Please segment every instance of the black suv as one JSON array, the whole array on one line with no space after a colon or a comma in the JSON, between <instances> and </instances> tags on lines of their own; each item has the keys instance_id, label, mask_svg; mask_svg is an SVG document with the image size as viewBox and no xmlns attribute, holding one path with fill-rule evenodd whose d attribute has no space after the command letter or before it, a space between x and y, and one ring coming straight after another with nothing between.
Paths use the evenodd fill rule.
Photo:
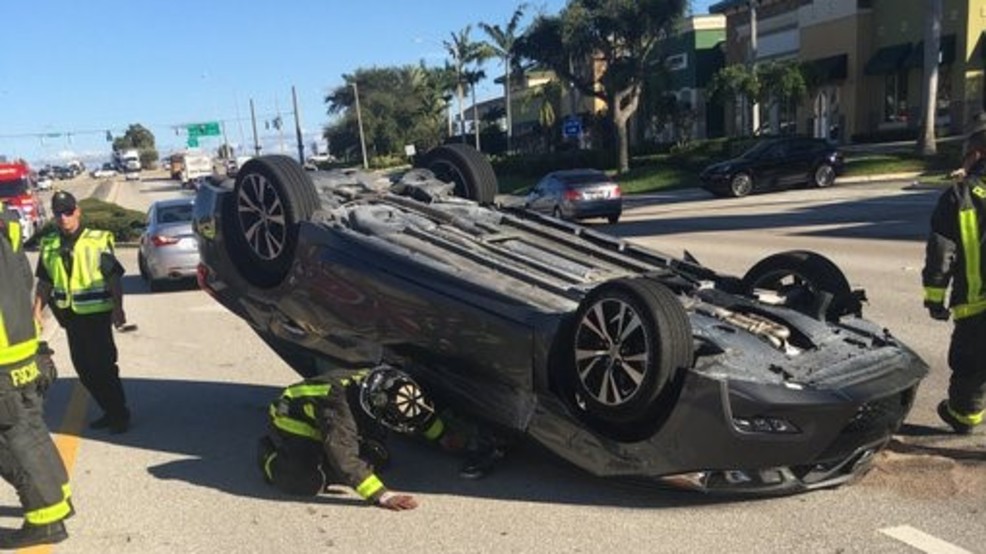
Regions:
<instances>
[{"instance_id":1,"label":"black suv","mask_svg":"<svg viewBox=\"0 0 986 554\"><path fill-rule=\"evenodd\" d=\"M836 147L824 139L794 136L786 136L760 140L739 157L707 166L700 175L703 187L716 195L739 197L755 192L787 188L807 183L820 188L831 186L844 168L844 159Z\"/></svg>"}]
</instances>

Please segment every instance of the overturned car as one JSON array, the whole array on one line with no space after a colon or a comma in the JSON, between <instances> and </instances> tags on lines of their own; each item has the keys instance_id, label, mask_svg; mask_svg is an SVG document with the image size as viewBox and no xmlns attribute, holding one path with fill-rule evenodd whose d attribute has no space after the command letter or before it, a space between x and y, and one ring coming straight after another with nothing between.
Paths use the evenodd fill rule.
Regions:
<instances>
[{"instance_id":1,"label":"overturned car","mask_svg":"<svg viewBox=\"0 0 986 554\"><path fill-rule=\"evenodd\" d=\"M308 172L290 158L272 155L249 160L233 180L200 188L195 204L195 226L200 248L199 284L222 304L249 323L259 336L302 376L329 366L374 364L382 358L400 363L428 386L437 398L503 429L523 433L566 460L596 475L655 479L708 492L787 493L841 484L861 475L906 416L928 366L886 330L861 317L862 291L852 291L844 274L828 259L807 251L782 252L759 261L742 278L717 273L687 256L676 258L555 218L494 205L497 179L485 157L464 145L445 145L430 152L396 181L356 171Z\"/></svg>"}]
</instances>

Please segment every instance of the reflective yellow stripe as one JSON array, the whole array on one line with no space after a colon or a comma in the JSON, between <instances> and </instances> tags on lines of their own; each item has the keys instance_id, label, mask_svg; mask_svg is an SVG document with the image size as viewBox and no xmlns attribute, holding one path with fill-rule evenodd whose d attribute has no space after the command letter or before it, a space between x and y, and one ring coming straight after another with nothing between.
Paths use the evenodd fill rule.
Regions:
<instances>
[{"instance_id":1,"label":"reflective yellow stripe","mask_svg":"<svg viewBox=\"0 0 986 554\"><path fill-rule=\"evenodd\" d=\"M371 474L356 487L356 491L364 500L369 498L385 487L382 482L375 474Z\"/></svg>"},{"instance_id":2,"label":"reflective yellow stripe","mask_svg":"<svg viewBox=\"0 0 986 554\"><path fill-rule=\"evenodd\" d=\"M29 511L24 513L24 517L27 522L36 525L43 525L53 523L63 519L69 514L70 508L66 497L64 499L53 505L35 510Z\"/></svg>"},{"instance_id":3,"label":"reflective yellow stripe","mask_svg":"<svg viewBox=\"0 0 986 554\"><path fill-rule=\"evenodd\" d=\"M268 479L272 481L273 479L272 471L271 467L273 462L278 454L276 451L267 456L264 462L264 472Z\"/></svg>"},{"instance_id":4,"label":"reflective yellow stripe","mask_svg":"<svg viewBox=\"0 0 986 554\"><path fill-rule=\"evenodd\" d=\"M302 409L305 415L314 420L316 417L314 405L309 402L305 404Z\"/></svg>"},{"instance_id":5,"label":"reflective yellow stripe","mask_svg":"<svg viewBox=\"0 0 986 554\"><path fill-rule=\"evenodd\" d=\"M26 341L0 348L0 365L5 365L14 364L28 359L36 353L38 346L38 341L35 337ZM3 336L3 342L6 342L6 336ZM5 331L1 331L5 335Z\"/></svg>"},{"instance_id":6,"label":"reflective yellow stripe","mask_svg":"<svg viewBox=\"0 0 986 554\"><path fill-rule=\"evenodd\" d=\"M946 405L949 412L953 417L962 423L967 425L974 426L981 424L983 421L985 411L981 411L977 413L966 415L967 414L962 414L952 409L950 405Z\"/></svg>"},{"instance_id":7,"label":"reflective yellow stripe","mask_svg":"<svg viewBox=\"0 0 986 554\"><path fill-rule=\"evenodd\" d=\"M924 299L927 301L940 304L944 302L946 290L947 289L935 287L924 287Z\"/></svg>"},{"instance_id":8,"label":"reflective yellow stripe","mask_svg":"<svg viewBox=\"0 0 986 554\"><path fill-rule=\"evenodd\" d=\"M15 221L10 221L7 225L9 238L14 252L18 252L22 245L22 232L20 223ZM0 210L2 210L1 206Z\"/></svg>"},{"instance_id":9,"label":"reflective yellow stripe","mask_svg":"<svg viewBox=\"0 0 986 554\"><path fill-rule=\"evenodd\" d=\"M323 437L321 431L311 425L301 421L284 416L279 415L275 407L271 406L269 410L272 422L276 427L288 433L312 439L317 441L321 441Z\"/></svg>"},{"instance_id":10,"label":"reflective yellow stripe","mask_svg":"<svg viewBox=\"0 0 986 554\"><path fill-rule=\"evenodd\" d=\"M986 311L986 299L981 301L953 307L952 311L954 319L961 319L972 316L977 315Z\"/></svg>"},{"instance_id":11,"label":"reflective yellow stripe","mask_svg":"<svg viewBox=\"0 0 986 554\"><path fill-rule=\"evenodd\" d=\"M289 387L283 392L282 396L293 399L303 397L325 396L331 391L331 384L304 384L304 383Z\"/></svg>"},{"instance_id":12,"label":"reflective yellow stripe","mask_svg":"<svg viewBox=\"0 0 986 554\"><path fill-rule=\"evenodd\" d=\"M424 431L423 436L428 440L434 440L438 438L444 431L444 424L442 420L437 417L432 424Z\"/></svg>"},{"instance_id":13,"label":"reflective yellow stripe","mask_svg":"<svg viewBox=\"0 0 986 554\"><path fill-rule=\"evenodd\" d=\"M72 495L71 488L69 483L66 483L62 485L62 489L63 497L65 500L70 499Z\"/></svg>"},{"instance_id":14,"label":"reflective yellow stripe","mask_svg":"<svg viewBox=\"0 0 986 554\"><path fill-rule=\"evenodd\" d=\"M982 288L980 238L980 233L976 211L972 209L962 209L959 214L960 231L963 245L967 284L967 291L966 302L972 304L980 301Z\"/></svg>"}]
</instances>

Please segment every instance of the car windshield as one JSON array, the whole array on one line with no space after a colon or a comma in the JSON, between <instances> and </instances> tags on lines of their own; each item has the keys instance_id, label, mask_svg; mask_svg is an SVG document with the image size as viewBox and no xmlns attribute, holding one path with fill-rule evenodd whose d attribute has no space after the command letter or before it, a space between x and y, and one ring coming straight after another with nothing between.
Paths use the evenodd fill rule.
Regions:
<instances>
[{"instance_id":1,"label":"car windshield","mask_svg":"<svg viewBox=\"0 0 986 554\"><path fill-rule=\"evenodd\" d=\"M179 205L161 206L157 212L157 223L167 223L190 222L192 219L193 209L192 204L183 204Z\"/></svg>"},{"instance_id":2,"label":"car windshield","mask_svg":"<svg viewBox=\"0 0 986 554\"><path fill-rule=\"evenodd\" d=\"M10 198L23 195L29 193L29 187L28 182L25 178L20 178L12 181L0 181L0 198Z\"/></svg>"}]
</instances>

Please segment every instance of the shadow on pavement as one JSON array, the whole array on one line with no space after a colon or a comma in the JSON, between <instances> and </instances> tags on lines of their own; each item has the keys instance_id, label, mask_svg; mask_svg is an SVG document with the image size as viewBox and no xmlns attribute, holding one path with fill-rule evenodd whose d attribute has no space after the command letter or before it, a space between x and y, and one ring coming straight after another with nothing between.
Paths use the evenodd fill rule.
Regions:
<instances>
[{"instance_id":1,"label":"shadow on pavement","mask_svg":"<svg viewBox=\"0 0 986 554\"><path fill-rule=\"evenodd\" d=\"M257 441L265 432L267 404L281 392L279 388L247 384L124 378L124 383L133 414L132 427L126 434L115 435L83 428L81 435L88 441L103 441L124 446L183 455L189 458L148 467L147 471L156 478L178 480L240 496L289 501L363 505L351 495L322 494L317 499L289 497L263 483L257 463ZM532 444L522 444L512 450L491 475L479 480L469 480L458 477L459 458L412 439L395 436L387 443L395 463L381 475L388 486L400 491L567 504L619 506L625 508L673 507L712 504L746 499L712 497L615 480L596 478L554 457ZM78 380L73 377L59 379L49 395L46 418L52 430L63 433L57 426L71 390ZM90 402L88 420L96 417L98 409Z\"/></svg>"}]
</instances>

